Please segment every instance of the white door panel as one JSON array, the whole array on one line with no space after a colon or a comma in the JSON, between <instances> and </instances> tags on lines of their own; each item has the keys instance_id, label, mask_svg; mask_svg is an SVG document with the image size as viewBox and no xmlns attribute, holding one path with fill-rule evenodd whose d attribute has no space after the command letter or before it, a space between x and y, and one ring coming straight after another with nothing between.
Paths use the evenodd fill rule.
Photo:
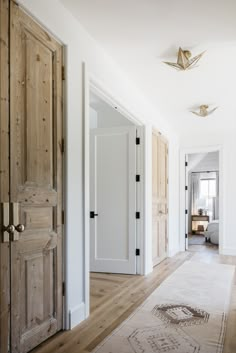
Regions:
<instances>
[{"instance_id":1,"label":"white door panel","mask_svg":"<svg viewBox=\"0 0 236 353\"><path fill-rule=\"evenodd\" d=\"M135 139L136 131L135 127L124 127L120 128L98 129L91 129L90 140L90 209L99 215L90 219L90 270L97 272L126 273L136 273L136 258L135 254L136 242L136 227L135 212L136 205L135 172L136 150Z\"/></svg>"}]
</instances>

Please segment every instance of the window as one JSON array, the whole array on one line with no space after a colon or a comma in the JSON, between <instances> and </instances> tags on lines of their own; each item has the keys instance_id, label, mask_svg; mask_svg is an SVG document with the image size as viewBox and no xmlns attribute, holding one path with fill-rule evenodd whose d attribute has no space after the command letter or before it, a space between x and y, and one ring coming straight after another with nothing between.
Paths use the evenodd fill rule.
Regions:
<instances>
[{"instance_id":1,"label":"window","mask_svg":"<svg viewBox=\"0 0 236 353\"><path fill-rule=\"evenodd\" d=\"M216 196L216 179L201 179L200 182L200 199L199 201L202 208L207 211L207 212L210 217L210 219L212 219L213 213L213 201Z\"/></svg>"},{"instance_id":2,"label":"window","mask_svg":"<svg viewBox=\"0 0 236 353\"><path fill-rule=\"evenodd\" d=\"M210 199L208 198L216 197L216 179L202 179L200 182L200 198L205 198Z\"/></svg>"}]
</instances>

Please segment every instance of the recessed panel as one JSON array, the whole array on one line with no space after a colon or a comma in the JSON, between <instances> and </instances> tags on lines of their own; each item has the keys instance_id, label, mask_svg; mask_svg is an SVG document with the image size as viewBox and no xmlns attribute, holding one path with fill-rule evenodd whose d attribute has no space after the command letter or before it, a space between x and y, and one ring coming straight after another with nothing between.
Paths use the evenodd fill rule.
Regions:
<instances>
[{"instance_id":1,"label":"recessed panel","mask_svg":"<svg viewBox=\"0 0 236 353\"><path fill-rule=\"evenodd\" d=\"M23 208L24 222L26 230L30 230L37 229L44 230L49 229L47 230L52 230L53 224L53 208L51 207L31 207L29 208L25 207Z\"/></svg>"},{"instance_id":2,"label":"recessed panel","mask_svg":"<svg viewBox=\"0 0 236 353\"><path fill-rule=\"evenodd\" d=\"M26 71L24 84L25 88L26 109L25 122L25 159L26 181L36 183L40 185L52 185L53 155L53 95L53 56L52 52L33 36L26 32L25 36L26 52Z\"/></svg>"},{"instance_id":3,"label":"recessed panel","mask_svg":"<svg viewBox=\"0 0 236 353\"><path fill-rule=\"evenodd\" d=\"M97 189L96 202L99 215L97 218L96 247L96 258L99 259L128 260L129 222L129 157L128 152L129 135L126 131L125 133L111 134L107 135L97 136L95 141L96 145L96 171Z\"/></svg>"}]
</instances>

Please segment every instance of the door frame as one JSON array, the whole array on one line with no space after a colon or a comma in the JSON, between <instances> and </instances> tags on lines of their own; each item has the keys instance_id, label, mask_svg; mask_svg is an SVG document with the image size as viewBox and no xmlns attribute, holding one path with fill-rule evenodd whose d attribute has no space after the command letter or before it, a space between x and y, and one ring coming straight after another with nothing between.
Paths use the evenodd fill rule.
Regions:
<instances>
[{"instance_id":1,"label":"door frame","mask_svg":"<svg viewBox=\"0 0 236 353\"><path fill-rule=\"evenodd\" d=\"M169 255L169 142L168 140L157 128L153 127L152 130L152 134L154 134L165 141L167 145L167 161L166 165L167 171L166 169L167 179L167 238L166 255L166 259ZM154 268L156 265L152 267Z\"/></svg>"},{"instance_id":2,"label":"door frame","mask_svg":"<svg viewBox=\"0 0 236 353\"><path fill-rule=\"evenodd\" d=\"M182 148L180 151L180 251L186 251L186 242L185 238L186 230L186 219L185 210L188 209L188 205L186 205L186 201L185 192L186 194L185 185L185 179L186 169L185 165L186 155L198 153L202 153L219 152L219 215L220 213L219 222L219 255L224 253L225 236L224 207L225 203L224 194L224 181L223 158L223 149L222 145L214 145L216 146L211 146L188 148Z\"/></svg>"},{"instance_id":3,"label":"door frame","mask_svg":"<svg viewBox=\"0 0 236 353\"><path fill-rule=\"evenodd\" d=\"M89 169L90 157L90 132L89 113L90 103L89 99L91 91L108 104L114 108L126 118L136 125L138 136L144 144L136 158L136 164L137 172L142 175L141 182L137 184L136 205L142 215L136 226L136 243L141 255L137 257L136 264L137 274L143 275L145 272L145 239L146 235L145 228L145 176L145 146L145 127L141 119L138 118L129 111L116 97L112 95L108 88L100 82L89 72L85 63L83 63L83 144L83 154L84 158L83 163L84 207L84 259L84 285L85 315L87 318L90 314L90 215L90 173Z\"/></svg>"}]
</instances>

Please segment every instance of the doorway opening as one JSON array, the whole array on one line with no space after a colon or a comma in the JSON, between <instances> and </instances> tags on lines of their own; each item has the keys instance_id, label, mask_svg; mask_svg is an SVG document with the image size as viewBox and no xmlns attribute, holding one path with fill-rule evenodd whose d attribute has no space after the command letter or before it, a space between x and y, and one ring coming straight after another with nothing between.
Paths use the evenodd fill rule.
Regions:
<instances>
[{"instance_id":1,"label":"doorway opening","mask_svg":"<svg viewBox=\"0 0 236 353\"><path fill-rule=\"evenodd\" d=\"M90 243L89 265L90 277L90 311L93 312L115 294L120 286L126 285L132 276L140 273L140 242L143 217L141 210L142 186L143 178L142 167L140 163L143 143L141 127L122 113L117 105L109 103L98 94L90 90L89 97L89 181Z\"/></svg>"},{"instance_id":2,"label":"doorway opening","mask_svg":"<svg viewBox=\"0 0 236 353\"><path fill-rule=\"evenodd\" d=\"M191 153L186 155L186 174L185 178L186 182L185 192L186 216L186 248L190 251L206 251L219 252L220 236L220 223L221 219L220 210L220 161L219 151L211 151L213 152Z\"/></svg>"}]
</instances>

